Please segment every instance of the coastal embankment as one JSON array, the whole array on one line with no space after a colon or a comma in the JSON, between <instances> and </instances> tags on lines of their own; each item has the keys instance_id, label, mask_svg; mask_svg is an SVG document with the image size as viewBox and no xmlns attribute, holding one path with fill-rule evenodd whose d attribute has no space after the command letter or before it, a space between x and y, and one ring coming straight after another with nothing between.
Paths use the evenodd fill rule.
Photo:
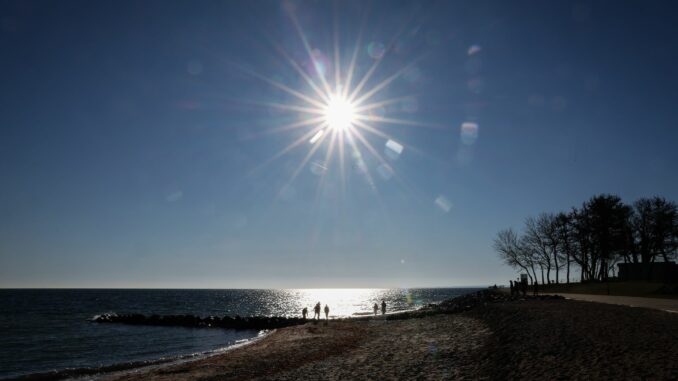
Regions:
<instances>
[{"instance_id":1,"label":"coastal embankment","mask_svg":"<svg viewBox=\"0 0 678 381\"><path fill-rule=\"evenodd\" d=\"M281 380L314 379L344 380L351 379L677 379L678 372L678 314L649 309L567 300L555 297L514 297L491 291L482 291L415 312L367 319L350 319L313 322L276 330L263 339L233 351L191 362L103 375L101 380L231 380L270 379Z\"/></svg>"}]
</instances>

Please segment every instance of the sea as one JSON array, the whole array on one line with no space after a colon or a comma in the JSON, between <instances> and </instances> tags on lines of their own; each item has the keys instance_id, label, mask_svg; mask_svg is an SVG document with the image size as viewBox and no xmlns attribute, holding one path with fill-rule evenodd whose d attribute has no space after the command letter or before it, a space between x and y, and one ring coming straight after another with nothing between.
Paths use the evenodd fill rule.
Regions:
<instances>
[{"instance_id":1,"label":"sea","mask_svg":"<svg viewBox=\"0 0 678 381\"><path fill-rule=\"evenodd\" d=\"M366 315L371 314L374 303L386 302L388 313L411 310L478 290L477 288L415 288L411 289L288 289L284 290L244 289L0 289L0 379L36 376L50 372L56 375L69 374L90 374L99 370L121 369L160 361L179 361L222 352L256 339L267 333L260 331L240 331L216 328L194 328L139 326L93 323L92 319L103 313L133 313L167 315L187 314L203 316L301 316L301 310L307 306L312 315L312 308L317 302L330 307L330 319Z\"/></svg>"}]
</instances>

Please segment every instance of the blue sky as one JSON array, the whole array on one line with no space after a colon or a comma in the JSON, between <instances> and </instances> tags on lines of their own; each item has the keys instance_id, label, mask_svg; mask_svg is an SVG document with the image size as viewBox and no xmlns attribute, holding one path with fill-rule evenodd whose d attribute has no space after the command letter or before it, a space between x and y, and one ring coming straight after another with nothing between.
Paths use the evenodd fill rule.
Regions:
<instances>
[{"instance_id":1,"label":"blue sky","mask_svg":"<svg viewBox=\"0 0 678 381\"><path fill-rule=\"evenodd\" d=\"M670 2L435 2L291 2L85 1L51 2L7 1L0 3L0 205L0 287L394 287L478 285L504 282L515 274L500 263L490 245L498 229L520 226L525 216L577 206L596 193L617 193L627 202L654 194L678 201L676 84L676 9ZM317 99L301 74L285 59L284 53L320 86L320 77L313 63L325 65L327 81L333 80L335 25L343 79L360 34L353 86L379 61L363 93L397 72L401 73L370 101L400 100L374 110L378 117L403 120L411 124L370 123L404 148L400 154L388 149L385 136L364 133L383 161L362 146L360 161L346 144L344 187L336 148L333 162L324 162L329 145L327 139L294 177L295 171L314 145L306 140L283 156L268 160L312 129L308 126L272 133L278 127L310 118L302 112L271 107L270 103L304 107L304 101L268 83L263 77ZM293 23L296 19L315 57L312 62Z\"/></svg>"}]
</instances>

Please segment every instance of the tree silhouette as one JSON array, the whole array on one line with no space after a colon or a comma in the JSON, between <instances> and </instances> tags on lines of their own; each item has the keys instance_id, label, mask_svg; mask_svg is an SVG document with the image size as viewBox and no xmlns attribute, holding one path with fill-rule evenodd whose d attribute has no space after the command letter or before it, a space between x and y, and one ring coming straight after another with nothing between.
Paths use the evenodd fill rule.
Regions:
<instances>
[{"instance_id":1,"label":"tree silhouette","mask_svg":"<svg viewBox=\"0 0 678 381\"><path fill-rule=\"evenodd\" d=\"M635 212L632 218L632 224L634 232L635 244L636 251L640 256L643 263L647 263L654 262L657 257L661 257L666 262L671 258L676 256L676 252L678 248L678 208L676 204L658 196L651 198L641 198L634 203Z\"/></svg>"},{"instance_id":2,"label":"tree silhouette","mask_svg":"<svg viewBox=\"0 0 678 381\"><path fill-rule=\"evenodd\" d=\"M573 228L573 218L571 214L561 212L556 215L554 223L559 247L565 258L566 272L566 283L570 283L570 267L574 251L576 248L576 243ZM557 279L555 283L559 283Z\"/></svg>"},{"instance_id":3,"label":"tree silhouette","mask_svg":"<svg viewBox=\"0 0 678 381\"><path fill-rule=\"evenodd\" d=\"M539 265L542 270L542 284L550 283L551 279L551 270L555 271L557 283L558 281L558 274L563 262L559 262L560 255L559 250L559 242L555 215L547 213L543 213L536 218L528 217L525 222L525 231L524 238L526 249L532 252L532 257L536 258ZM546 279L544 279L543 269L546 269Z\"/></svg>"},{"instance_id":4,"label":"tree silhouette","mask_svg":"<svg viewBox=\"0 0 678 381\"><path fill-rule=\"evenodd\" d=\"M584 246L586 252L579 253L589 257L587 270L590 279L606 280L610 269L628 246L627 233L629 229L629 220L632 210L628 205L624 204L618 196L601 194L593 197L583 205L576 215L575 221L575 227L583 231L582 239L588 240Z\"/></svg>"},{"instance_id":5,"label":"tree silhouette","mask_svg":"<svg viewBox=\"0 0 678 381\"><path fill-rule=\"evenodd\" d=\"M666 262L678 257L678 205L661 197L643 198L636 201L632 207L624 203L618 195L600 194L589 199L579 208L574 208L568 213L562 212L557 214L543 213L536 218L528 217L525 221L523 233L519 234L510 229L500 231L494 241L494 249L507 265L524 270L533 281L537 279L536 268L540 270L542 283L549 283L554 272L556 284L560 282L559 273L565 267L567 283L569 282L572 263L579 267L581 281L605 281L618 262L649 263L659 260Z\"/></svg>"},{"instance_id":6,"label":"tree silhouette","mask_svg":"<svg viewBox=\"0 0 678 381\"><path fill-rule=\"evenodd\" d=\"M536 278L535 265L535 261L530 251L526 249L526 247L522 241L512 229L499 231L494 241L494 248L499 254L506 264L514 268L519 268L525 271L528 275L531 281ZM530 272L532 269L532 275Z\"/></svg>"}]
</instances>

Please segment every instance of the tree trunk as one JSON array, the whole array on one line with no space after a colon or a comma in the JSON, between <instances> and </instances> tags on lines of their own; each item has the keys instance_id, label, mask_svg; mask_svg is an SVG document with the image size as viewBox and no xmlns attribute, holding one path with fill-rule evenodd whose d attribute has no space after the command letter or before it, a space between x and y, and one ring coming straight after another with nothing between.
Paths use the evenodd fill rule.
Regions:
<instances>
[{"instance_id":1,"label":"tree trunk","mask_svg":"<svg viewBox=\"0 0 678 381\"><path fill-rule=\"evenodd\" d=\"M567 260L566 267L567 265L566 276L567 278L566 283L569 284L570 282L570 259L569 252L567 253L566 262Z\"/></svg>"},{"instance_id":2,"label":"tree trunk","mask_svg":"<svg viewBox=\"0 0 678 381\"><path fill-rule=\"evenodd\" d=\"M543 266L540 266L541 272L541 276L542 284L546 284L544 282L544 270Z\"/></svg>"},{"instance_id":3,"label":"tree trunk","mask_svg":"<svg viewBox=\"0 0 678 381\"><path fill-rule=\"evenodd\" d=\"M537 276L536 271L534 265L531 265L532 270L533 274L533 283L534 285L534 281L538 280L537 279Z\"/></svg>"}]
</instances>

